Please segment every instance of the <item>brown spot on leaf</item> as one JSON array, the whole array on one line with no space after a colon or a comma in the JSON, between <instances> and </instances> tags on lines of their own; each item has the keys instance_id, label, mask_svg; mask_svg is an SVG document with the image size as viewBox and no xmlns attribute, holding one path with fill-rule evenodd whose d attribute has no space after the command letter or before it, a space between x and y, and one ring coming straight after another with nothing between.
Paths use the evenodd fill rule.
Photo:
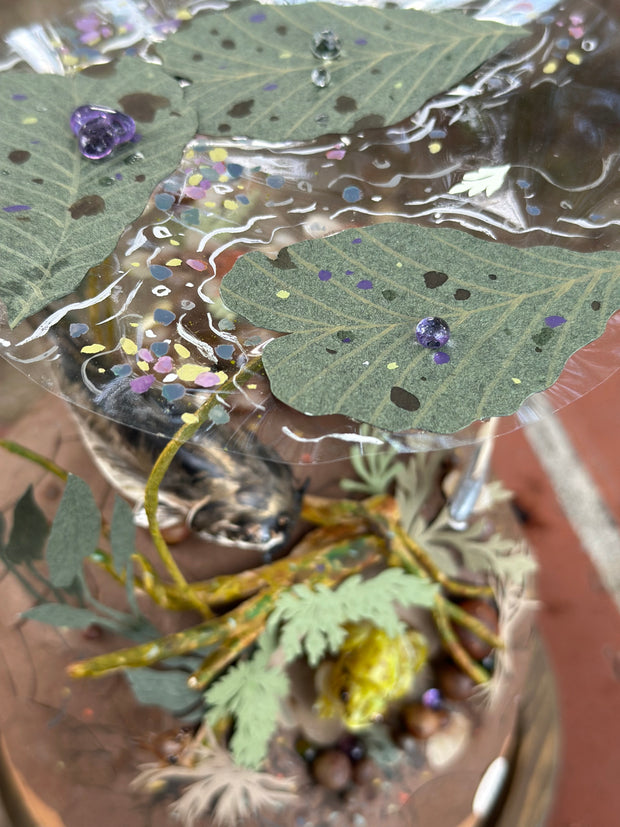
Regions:
<instances>
[{"instance_id":1,"label":"brown spot on leaf","mask_svg":"<svg viewBox=\"0 0 620 827\"><path fill-rule=\"evenodd\" d=\"M232 50L236 49L236 44L234 40L230 38L226 38L221 41L221 45L223 49L228 50Z\"/></svg>"},{"instance_id":2,"label":"brown spot on leaf","mask_svg":"<svg viewBox=\"0 0 620 827\"><path fill-rule=\"evenodd\" d=\"M218 125L218 132L223 133L229 132L231 128L229 123L222 123Z\"/></svg>"},{"instance_id":3,"label":"brown spot on leaf","mask_svg":"<svg viewBox=\"0 0 620 827\"><path fill-rule=\"evenodd\" d=\"M143 174L139 174L135 176L135 181L139 183L141 183L145 181L145 175Z\"/></svg>"},{"instance_id":4,"label":"brown spot on leaf","mask_svg":"<svg viewBox=\"0 0 620 827\"><path fill-rule=\"evenodd\" d=\"M345 95L340 95L337 99L334 107L337 112L341 114L356 111L358 107L357 103L354 99L350 97Z\"/></svg>"},{"instance_id":5,"label":"brown spot on leaf","mask_svg":"<svg viewBox=\"0 0 620 827\"><path fill-rule=\"evenodd\" d=\"M199 62L203 60L204 59L202 54L198 52L195 52L192 56L192 60L195 62Z\"/></svg>"},{"instance_id":6,"label":"brown spot on leaf","mask_svg":"<svg viewBox=\"0 0 620 827\"><path fill-rule=\"evenodd\" d=\"M591 306L592 310L596 311L600 310L601 305L600 302L595 300L591 302Z\"/></svg>"},{"instance_id":7,"label":"brown spot on leaf","mask_svg":"<svg viewBox=\"0 0 620 827\"><path fill-rule=\"evenodd\" d=\"M123 96L118 102L124 112L138 122L146 123L150 123L154 120L157 110L167 108L171 105L169 99L163 96L156 95L146 92L136 92Z\"/></svg>"},{"instance_id":8,"label":"brown spot on leaf","mask_svg":"<svg viewBox=\"0 0 620 827\"><path fill-rule=\"evenodd\" d=\"M454 296L455 300L460 301L464 301L469 299L472 293L468 290L459 288L455 291Z\"/></svg>"},{"instance_id":9,"label":"brown spot on leaf","mask_svg":"<svg viewBox=\"0 0 620 827\"><path fill-rule=\"evenodd\" d=\"M425 284L428 289L434 289L444 284L448 280L448 276L444 273L439 271L427 271L423 276Z\"/></svg>"},{"instance_id":10,"label":"brown spot on leaf","mask_svg":"<svg viewBox=\"0 0 620 827\"><path fill-rule=\"evenodd\" d=\"M357 120L353 125L350 131L355 132L366 129L379 128L383 126L385 121L384 116L377 114L369 114Z\"/></svg>"},{"instance_id":11,"label":"brown spot on leaf","mask_svg":"<svg viewBox=\"0 0 620 827\"><path fill-rule=\"evenodd\" d=\"M84 196L76 201L68 208L73 219L79 219L83 217L91 217L103 212L105 209L105 201L100 195L93 194Z\"/></svg>"},{"instance_id":12,"label":"brown spot on leaf","mask_svg":"<svg viewBox=\"0 0 620 827\"><path fill-rule=\"evenodd\" d=\"M234 104L227 112L228 115L233 118L240 118L248 116L251 112L254 105L254 99L249 99L244 101L240 101Z\"/></svg>"},{"instance_id":13,"label":"brown spot on leaf","mask_svg":"<svg viewBox=\"0 0 620 827\"><path fill-rule=\"evenodd\" d=\"M288 31L288 29L286 25L278 25L275 30L277 34L278 34L282 36L286 35Z\"/></svg>"},{"instance_id":14,"label":"brown spot on leaf","mask_svg":"<svg viewBox=\"0 0 620 827\"><path fill-rule=\"evenodd\" d=\"M281 249L276 258L272 261L272 265L278 269L285 270L297 269L297 265L292 261L289 250L286 247Z\"/></svg>"},{"instance_id":15,"label":"brown spot on leaf","mask_svg":"<svg viewBox=\"0 0 620 827\"><path fill-rule=\"evenodd\" d=\"M393 386L390 393L390 399L393 404L402 409L412 412L418 410L420 406L420 402L418 398L403 388L398 386Z\"/></svg>"},{"instance_id":16,"label":"brown spot on leaf","mask_svg":"<svg viewBox=\"0 0 620 827\"><path fill-rule=\"evenodd\" d=\"M12 163L17 164L22 164L29 160L31 156L31 152L24 150L13 150L8 154L8 158Z\"/></svg>"},{"instance_id":17,"label":"brown spot on leaf","mask_svg":"<svg viewBox=\"0 0 620 827\"><path fill-rule=\"evenodd\" d=\"M31 181L36 184L41 185L44 183L44 179L42 178L36 177L38 178L32 178Z\"/></svg>"}]
</instances>

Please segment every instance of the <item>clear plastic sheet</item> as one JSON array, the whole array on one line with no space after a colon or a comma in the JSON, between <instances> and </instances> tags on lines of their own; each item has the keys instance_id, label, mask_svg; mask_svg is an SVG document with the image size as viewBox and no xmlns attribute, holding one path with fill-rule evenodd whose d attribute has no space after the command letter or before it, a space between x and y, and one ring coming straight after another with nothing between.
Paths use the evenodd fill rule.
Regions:
<instances>
[{"instance_id":1,"label":"clear plastic sheet","mask_svg":"<svg viewBox=\"0 0 620 827\"><path fill-rule=\"evenodd\" d=\"M0 354L38 383L87 412L137 428L172 435L183 418L236 373L274 334L232 317L219 301L219 282L240 254L255 248L275 257L284 246L307 239L326 237L343 229L394 220L457 228L517 246L556 245L582 251L619 248L620 196L616 149L620 107L614 84L620 35L618 18L590 3L576 3L547 13L548 4L489 2L473 13L517 25L543 13L530 27L532 34L397 125L363 125L351 135L330 134L306 143L273 144L199 136L187 147L181 167L157 188L142 217L125 231L113 255L87 275L79 290L14 329L0 329ZM389 442L406 451L431 450L476 442L477 424L455 434L412 433L396 435L360 433L359 424L342 417L308 417L275 401L263 376L218 398L220 414L210 422L231 452L254 453L258 444L267 444L287 463L325 462L346 456L353 441L370 447ZM153 5L103 1L86 6L69 20L10 33L3 67L25 60L37 71L64 71L107 60L121 48L155 59L149 48L197 11L215 14L228 3L200 2L165 12ZM573 355L556 384L543 393L555 411L600 383L616 369L620 347L620 319L611 318L605 336ZM492 195L449 192L464 171L483 166L504 171L500 186ZM508 432L539 417L535 396L517 412L500 419L498 433ZM342 183L364 182L364 204L348 204L341 196ZM571 74L585 52L595 52L591 72L573 84ZM153 279L153 266L175 271L174 289ZM401 4L413 8L446 7L421 1ZM427 150L431 142L442 142L440 155ZM105 342L104 350L88 351L91 342Z\"/></svg>"}]
</instances>

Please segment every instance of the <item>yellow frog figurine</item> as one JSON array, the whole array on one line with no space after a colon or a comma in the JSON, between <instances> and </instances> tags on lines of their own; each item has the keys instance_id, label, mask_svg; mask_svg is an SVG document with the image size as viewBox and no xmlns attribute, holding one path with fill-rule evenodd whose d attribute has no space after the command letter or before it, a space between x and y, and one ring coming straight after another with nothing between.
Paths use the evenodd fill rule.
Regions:
<instances>
[{"instance_id":1,"label":"yellow frog figurine","mask_svg":"<svg viewBox=\"0 0 620 827\"><path fill-rule=\"evenodd\" d=\"M393 638L389 637L386 632L369 622L346 624L347 635L335 662L326 665L319 678L320 692L316 705L319 715L326 718L339 717L349 730L361 729L368 726L385 712L390 703L406 695L412 688L416 675L427 661L428 646L423 634L411 629Z\"/></svg>"}]
</instances>

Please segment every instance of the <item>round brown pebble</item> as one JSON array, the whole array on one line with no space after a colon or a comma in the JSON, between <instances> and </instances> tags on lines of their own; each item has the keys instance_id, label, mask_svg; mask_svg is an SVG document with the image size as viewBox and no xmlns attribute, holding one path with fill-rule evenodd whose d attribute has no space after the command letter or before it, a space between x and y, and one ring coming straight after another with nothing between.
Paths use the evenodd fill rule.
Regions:
<instances>
[{"instance_id":1,"label":"round brown pebble","mask_svg":"<svg viewBox=\"0 0 620 827\"><path fill-rule=\"evenodd\" d=\"M161 529L161 533L166 543L173 545L177 544L185 540L191 535L191 530L183 523L172 525L165 528Z\"/></svg>"},{"instance_id":2,"label":"round brown pebble","mask_svg":"<svg viewBox=\"0 0 620 827\"><path fill-rule=\"evenodd\" d=\"M377 775L377 768L373 760L367 757L365 757L353 765L353 780L356 785L364 786L370 784Z\"/></svg>"},{"instance_id":3,"label":"round brown pebble","mask_svg":"<svg viewBox=\"0 0 620 827\"><path fill-rule=\"evenodd\" d=\"M433 709L419 702L415 702L404 707L402 714L404 725L408 732L416 738L421 740L425 740L435 734L445 723L448 717L447 711L442 709Z\"/></svg>"},{"instance_id":4,"label":"round brown pebble","mask_svg":"<svg viewBox=\"0 0 620 827\"><path fill-rule=\"evenodd\" d=\"M470 599L460 604L459 608L466 612L486 626L492 632L496 634L498 630L498 614L496 609L486 601L477 599ZM466 628L455 622L454 627L455 634L463 647L471 657L477 660L482 660L491 652L493 647Z\"/></svg>"},{"instance_id":5,"label":"round brown pebble","mask_svg":"<svg viewBox=\"0 0 620 827\"><path fill-rule=\"evenodd\" d=\"M438 667L436 674L438 687L443 695L452 700L464 700L471 696L476 686L472 678L464 672L457 665L447 662Z\"/></svg>"},{"instance_id":6,"label":"round brown pebble","mask_svg":"<svg viewBox=\"0 0 620 827\"><path fill-rule=\"evenodd\" d=\"M312 763L312 769L313 775L316 781L327 789L337 792L343 791L351 784L353 777L353 766L351 761L342 751L334 749L329 749L319 755Z\"/></svg>"}]
</instances>

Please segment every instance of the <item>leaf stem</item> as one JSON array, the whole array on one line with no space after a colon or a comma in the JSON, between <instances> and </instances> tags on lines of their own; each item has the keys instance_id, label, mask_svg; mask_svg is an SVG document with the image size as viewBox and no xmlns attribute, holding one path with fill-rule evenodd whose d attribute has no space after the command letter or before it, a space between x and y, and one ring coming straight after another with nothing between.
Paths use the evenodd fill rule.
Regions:
<instances>
[{"instance_id":1,"label":"leaf stem","mask_svg":"<svg viewBox=\"0 0 620 827\"><path fill-rule=\"evenodd\" d=\"M500 648L504 648L505 645L501 638L492 631L482 622L464 610L441 595L438 595L436 599L444 605L445 612L452 621L466 628L479 638L495 649Z\"/></svg>"},{"instance_id":2,"label":"leaf stem","mask_svg":"<svg viewBox=\"0 0 620 827\"><path fill-rule=\"evenodd\" d=\"M459 642L451 626L446 609L446 601L442 601L441 596L437 595L435 599L435 605L432 611L435 622L443 643L453 659L464 672L477 684L486 683L490 678L489 673L481 666L473 660Z\"/></svg>"},{"instance_id":3,"label":"leaf stem","mask_svg":"<svg viewBox=\"0 0 620 827\"><path fill-rule=\"evenodd\" d=\"M55 463L34 451L13 441L4 439L0 439L0 446L9 452L22 457L36 464L55 475L66 482L68 477L68 472L63 469Z\"/></svg>"}]
</instances>

